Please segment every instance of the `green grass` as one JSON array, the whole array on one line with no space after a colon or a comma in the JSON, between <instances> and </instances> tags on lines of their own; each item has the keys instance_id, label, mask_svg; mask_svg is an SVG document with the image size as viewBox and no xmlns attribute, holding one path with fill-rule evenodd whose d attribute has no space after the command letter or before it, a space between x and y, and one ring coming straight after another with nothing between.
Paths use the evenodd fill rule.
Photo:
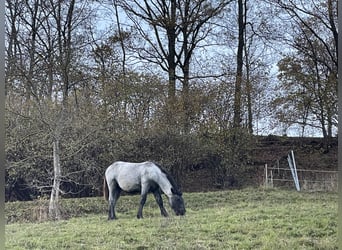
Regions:
<instances>
[{"instance_id":1,"label":"green grass","mask_svg":"<svg viewBox=\"0 0 342 250\"><path fill-rule=\"evenodd\" d=\"M48 221L39 223L35 222L14 222L6 225L6 249L134 249L303 249L337 249L337 193L310 193L281 190L245 189L241 190L201 193L185 193L184 198L186 202L187 214L183 217L177 217L172 215L168 218L162 218L152 197L149 198L144 209L144 219L140 220L136 219L137 207L139 196L125 196L120 198L117 211L118 221L107 221L107 203L100 198L75 199L63 200L64 213L68 215L69 219L56 222ZM6 208L6 217L9 222L14 221L14 206L22 207L23 211L18 208L17 212L27 216L28 205L24 206L20 203L7 203ZM33 206L37 203L25 203ZM171 213L170 207L166 206L167 210Z\"/></svg>"}]
</instances>

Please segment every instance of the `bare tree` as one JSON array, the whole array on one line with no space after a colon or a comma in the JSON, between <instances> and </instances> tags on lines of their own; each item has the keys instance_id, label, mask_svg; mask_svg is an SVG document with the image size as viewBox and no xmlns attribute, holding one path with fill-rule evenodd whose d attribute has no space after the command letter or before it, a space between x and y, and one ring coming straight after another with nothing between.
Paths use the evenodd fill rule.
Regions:
<instances>
[{"instance_id":1,"label":"bare tree","mask_svg":"<svg viewBox=\"0 0 342 250\"><path fill-rule=\"evenodd\" d=\"M234 118L233 125L235 128L239 128L241 123L241 102L242 90L243 68L243 60L244 40L245 42L244 36L246 23L245 22L246 8L245 8L247 0L243 1L244 0L238 0L238 42L237 59L236 57L237 62L236 75L235 85L234 106Z\"/></svg>"},{"instance_id":2,"label":"bare tree","mask_svg":"<svg viewBox=\"0 0 342 250\"><path fill-rule=\"evenodd\" d=\"M64 135L64 130L70 119L71 108L69 97L72 89L76 87L78 80L74 69L76 62L75 57L76 40L77 36L75 32L86 16L84 5L73 0L69 2L32 0L33 1L7 1L8 10L7 15L7 32L8 36L7 57L7 78L6 87L17 94L16 98L23 98L24 107L28 109L23 115L31 121L32 126L44 127L45 139L52 141L53 169L53 180L50 199L49 213L51 218L60 219L60 212L58 206L62 171L60 143ZM29 138L35 134L27 131Z\"/></svg>"},{"instance_id":3,"label":"bare tree","mask_svg":"<svg viewBox=\"0 0 342 250\"><path fill-rule=\"evenodd\" d=\"M145 0L141 1L132 0L130 1L121 1L121 5L134 24L134 26L148 46L140 47L136 50L141 58L150 62L157 64L160 68L168 73L168 98L170 107L170 111L174 110L174 106L176 90L176 81L179 80L182 85L184 120L184 129L189 131L190 117L189 91L190 87L189 83L190 77L190 64L195 50L207 37L210 33L213 25L209 25L209 21L219 15L230 1L221 1L214 3L206 0L196 1L182 1L172 0L169 2L160 0L150 1Z\"/></svg>"},{"instance_id":4,"label":"bare tree","mask_svg":"<svg viewBox=\"0 0 342 250\"><path fill-rule=\"evenodd\" d=\"M291 22L288 31L291 32L291 38L285 39L294 52L286 55L280 63L282 71L280 76L284 83L288 82L290 78L295 78L302 77L296 82L297 94L304 92L306 97L310 100L307 104L310 105L310 114L316 117L319 121L324 138L331 138L333 132L332 128L337 125L337 76L338 46L337 39L338 33L336 25L337 21L337 1L333 0L326 1L316 0L312 0L304 4L299 1L277 1L276 3L287 15L291 17ZM292 70L294 66L299 67L297 73ZM316 126L314 123L310 122L311 126Z\"/></svg>"}]
</instances>

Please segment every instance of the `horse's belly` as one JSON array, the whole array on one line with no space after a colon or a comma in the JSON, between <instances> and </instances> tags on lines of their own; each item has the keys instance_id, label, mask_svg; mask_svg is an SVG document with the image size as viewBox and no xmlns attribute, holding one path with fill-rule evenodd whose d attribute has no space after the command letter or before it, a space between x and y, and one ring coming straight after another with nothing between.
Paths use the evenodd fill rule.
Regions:
<instances>
[{"instance_id":1,"label":"horse's belly","mask_svg":"<svg viewBox=\"0 0 342 250\"><path fill-rule=\"evenodd\" d=\"M136 192L141 190L141 185L140 178L136 178L138 177L134 178L119 178L118 181L119 186L123 191L130 192Z\"/></svg>"},{"instance_id":2,"label":"horse's belly","mask_svg":"<svg viewBox=\"0 0 342 250\"><path fill-rule=\"evenodd\" d=\"M132 184L134 183L129 183L123 182L125 183L119 183L120 188L124 191L129 192L139 192L141 190L141 186L136 184L137 183Z\"/></svg>"}]
</instances>

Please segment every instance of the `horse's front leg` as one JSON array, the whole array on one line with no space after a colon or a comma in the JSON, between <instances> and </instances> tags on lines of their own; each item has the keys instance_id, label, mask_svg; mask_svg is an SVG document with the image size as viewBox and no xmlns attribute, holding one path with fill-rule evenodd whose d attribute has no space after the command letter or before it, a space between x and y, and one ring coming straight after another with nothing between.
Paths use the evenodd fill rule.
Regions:
<instances>
[{"instance_id":1,"label":"horse's front leg","mask_svg":"<svg viewBox=\"0 0 342 250\"><path fill-rule=\"evenodd\" d=\"M144 204L145 204L147 197L147 192L143 192L141 195L141 198L139 207L138 211L137 216L138 219L143 218L142 212Z\"/></svg>"},{"instance_id":2,"label":"horse's front leg","mask_svg":"<svg viewBox=\"0 0 342 250\"><path fill-rule=\"evenodd\" d=\"M162 216L167 217L168 217L168 214L166 210L163 205L163 202L160 191L158 190L154 191L153 193L156 201L159 206L161 213Z\"/></svg>"}]
</instances>

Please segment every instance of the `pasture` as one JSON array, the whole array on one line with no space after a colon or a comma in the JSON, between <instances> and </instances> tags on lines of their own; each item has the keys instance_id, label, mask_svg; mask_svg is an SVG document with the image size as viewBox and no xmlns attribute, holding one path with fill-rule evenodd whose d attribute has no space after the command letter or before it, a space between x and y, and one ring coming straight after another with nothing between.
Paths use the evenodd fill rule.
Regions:
<instances>
[{"instance_id":1,"label":"pasture","mask_svg":"<svg viewBox=\"0 0 342 250\"><path fill-rule=\"evenodd\" d=\"M201 193L183 193L187 211L186 215L182 217L174 216L163 195L164 203L171 216L167 218L162 217L152 195L149 195L144 209L144 219L138 220L136 216L140 196L122 196L117 205L117 211L118 221L107 221L107 204L102 197L78 199L62 199L63 213L68 219L55 222L49 221L32 221L43 218L36 215L46 205L47 201L5 203L5 215L8 223L5 228L6 244L6 249L151 249L326 249L337 249L337 210L338 198L336 193L320 193L298 192L291 190L267 189L249 189Z\"/></svg>"}]
</instances>

